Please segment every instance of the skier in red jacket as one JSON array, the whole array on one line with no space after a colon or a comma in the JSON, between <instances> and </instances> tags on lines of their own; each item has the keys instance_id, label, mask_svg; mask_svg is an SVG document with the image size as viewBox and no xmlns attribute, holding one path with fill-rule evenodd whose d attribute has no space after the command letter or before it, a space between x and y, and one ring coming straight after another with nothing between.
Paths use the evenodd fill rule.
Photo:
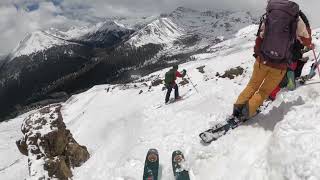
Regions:
<instances>
[{"instance_id":1,"label":"skier in red jacket","mask_svg":"<svg viewBox=\"0 0 320 180\"><path fill-rule=\"evenodd\" d=\"M185 68L181 74L178 70L178 65L174 65L173 68L168 71L165 75L165 86L167 89L166 97L165 99L165 103L168 103L169 101L172 89L175 89L175 98L176 100L182 98L179 95L178 86L175 81L178 78L176 77L181 77L181 78L185 76L186 75L186 71Z\"/></svg>"}]
</instances>

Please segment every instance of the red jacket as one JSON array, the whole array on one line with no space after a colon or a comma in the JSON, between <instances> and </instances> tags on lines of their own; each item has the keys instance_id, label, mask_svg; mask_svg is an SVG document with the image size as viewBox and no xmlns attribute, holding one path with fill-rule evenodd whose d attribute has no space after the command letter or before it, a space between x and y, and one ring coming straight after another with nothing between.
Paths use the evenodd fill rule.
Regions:
<instances>
[{"instance_id":1,"label":"red jacket","mask_svg":"<svg viewBox=\"0 0 320 180\"><path fill-rule=\"evenodd\" d=\"M176 71L174 80L172 84L175 85L176 84L175 79L176 81L177 77L183 77L183 75L178 71Z\"/></svg>"}]
</instances>

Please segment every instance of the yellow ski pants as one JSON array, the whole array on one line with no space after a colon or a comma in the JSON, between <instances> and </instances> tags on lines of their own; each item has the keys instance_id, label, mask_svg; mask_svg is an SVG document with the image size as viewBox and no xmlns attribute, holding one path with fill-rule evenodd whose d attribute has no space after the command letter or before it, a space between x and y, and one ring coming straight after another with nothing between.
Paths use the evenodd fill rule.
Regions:
<instances>
[{"instance_id":1,"label":"yellow ski pants","mask_svg":"<svg viewBox=\"0 0 320 180\"><path fill-rule=\"evenodd\" d=\"M256 60L255 64L254 65L253 73L249 82L246 87L239 96L235 104L236 105L242 105L248 103L249 111L249 118L250 118L256 114L256 112L257 108L263 104L264 100L266 100L270 94L282 80L285 74L286 74L286 70L277 69L266 65Z\"/></svg>"}]
</instances>

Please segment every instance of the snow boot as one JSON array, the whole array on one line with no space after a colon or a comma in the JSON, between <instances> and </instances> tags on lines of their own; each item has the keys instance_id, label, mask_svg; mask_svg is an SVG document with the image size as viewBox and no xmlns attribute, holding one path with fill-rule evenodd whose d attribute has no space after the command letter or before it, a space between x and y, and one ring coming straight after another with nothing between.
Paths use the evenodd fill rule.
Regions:
<instances>
[{"instance_id":1,"label":"snow boot","mask_svg":"<svg viewBox=\"0 0 320 180\"><path fill-rule=\"evenodd\" d=\"M233 110L233 117L241 121L247 121L245 120L249 119L249 107L248 102L244 104L235 104Z\"/></svg>"},{"instance_id":2,"label":"snow boot","mask_svg":"<svg viewBox=\"0 0 320 180\"><path fill-rule=\"evenodd\" d=\"M294 71L289 70L287 73L287 81L288 79L287 86L288 90L292 91L296 89L295 76L294 78L295 74L294 76Z\"/></svg>"}]
</instances>

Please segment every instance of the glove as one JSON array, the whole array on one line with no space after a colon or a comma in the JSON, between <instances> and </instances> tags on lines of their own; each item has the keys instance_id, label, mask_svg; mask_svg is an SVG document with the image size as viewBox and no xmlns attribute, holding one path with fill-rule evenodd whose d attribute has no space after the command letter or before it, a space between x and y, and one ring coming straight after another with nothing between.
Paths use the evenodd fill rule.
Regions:
<instances>
[{"instance_id":1,"label":"glove","mask_svg":"<svg viewBox=\"0 0 320 180\"><path fill-rule=\"evenodd\" d=\"M303 50L301 51L302 53L303 54L310 51L311 49L305 46Z\"/></svg>"},{"instance_id":2,"label":"glove","mask_svg":"<svg viewBox=\"0 0 320 180\"><path fill-rule=\"evenodd\" d=\"M315 44L311 43L308 47L309 49L313 50L315 48Z\"/></svg>"}]
</instances>

